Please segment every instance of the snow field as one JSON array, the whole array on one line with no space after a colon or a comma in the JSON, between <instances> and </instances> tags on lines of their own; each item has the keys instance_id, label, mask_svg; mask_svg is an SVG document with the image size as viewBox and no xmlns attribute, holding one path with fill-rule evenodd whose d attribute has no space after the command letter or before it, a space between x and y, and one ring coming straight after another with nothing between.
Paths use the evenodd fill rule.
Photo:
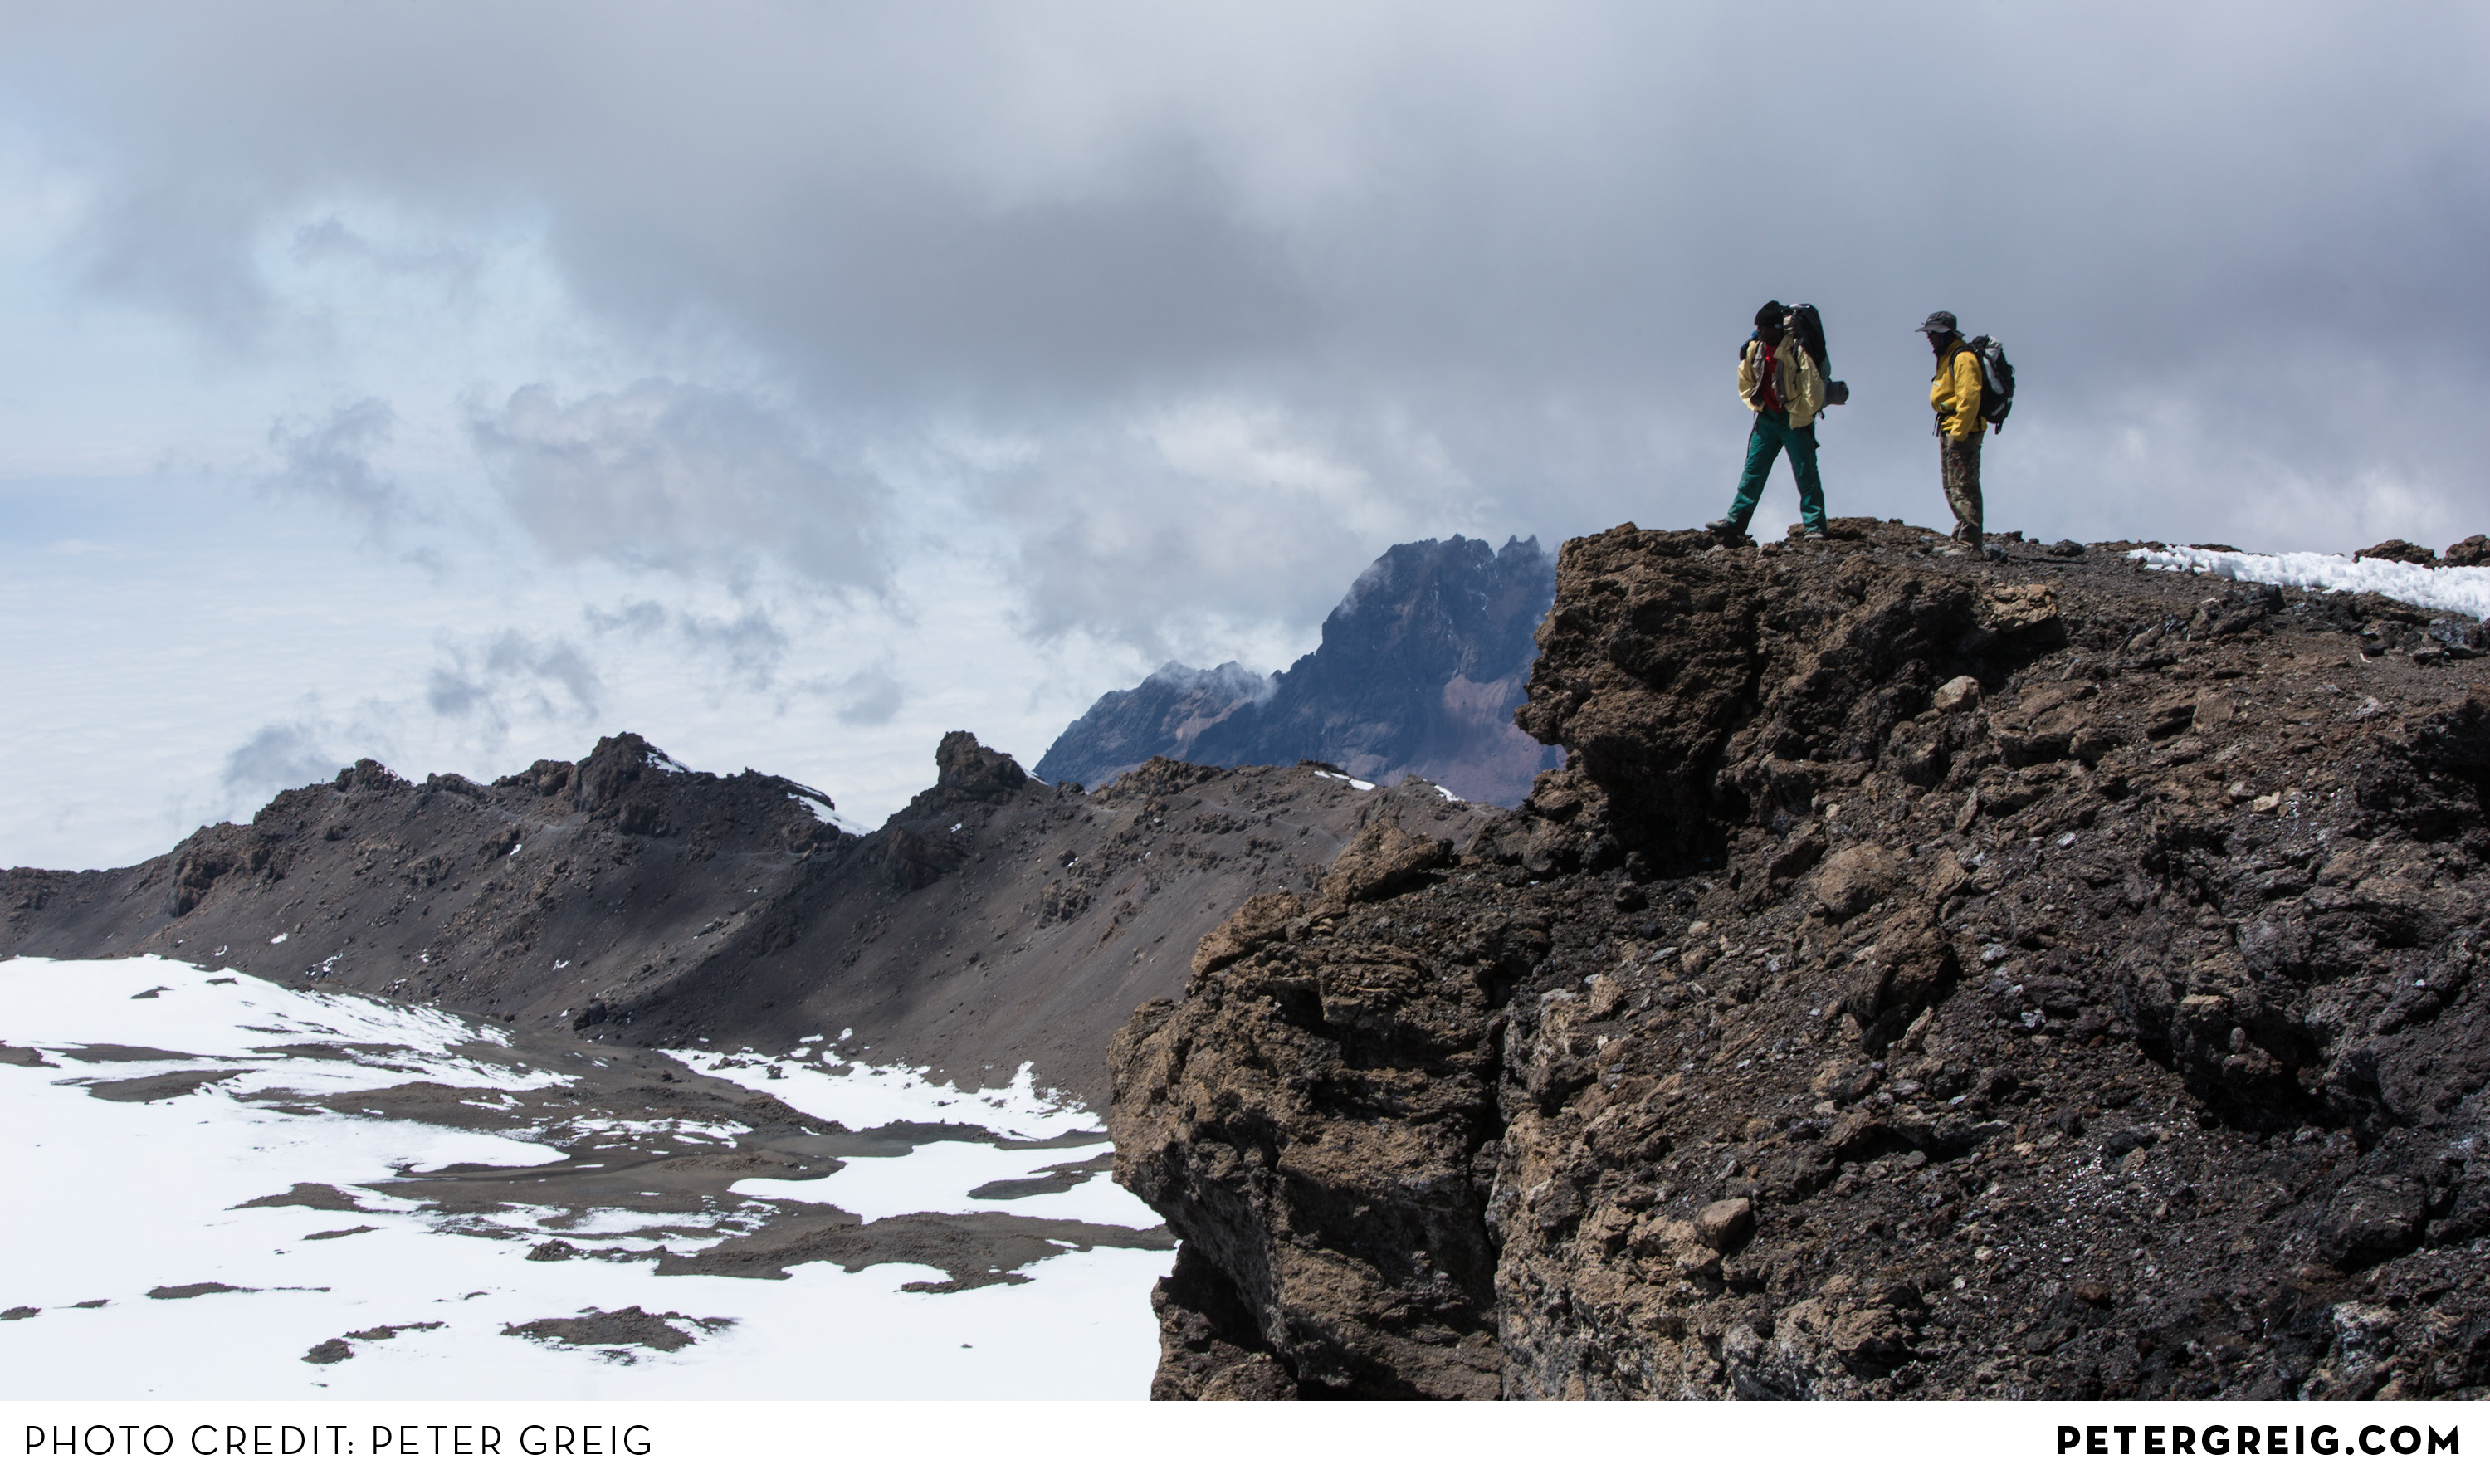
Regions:
<instances>
[{"instance_id":1,"label":"snow field","mask_svg":"<svg viewBox=\"0 0 2490 1484\"><path fill-rule=\"evenodd\" d=\"M940 1269L891 1263L850 1274L827 1263L800 1264L785 1281L657 1275L642 1261L528 1262L532 1247L557 1236L582 1246L690 1252L755 1227L780 1209L743 1192L697 1212L535 1207L453 1214L358 1186L458 1163L523 1169L566 1158L552 1139L634 1131L703 1149L748 1130L712 1121L613 1119L586 1107L516 1138L355 1113L352 1093L419 1080L476 1090L478 1105L515 1107L511 1092L575 1082L557 1073L475 1061L460 1049L507 1040L492 1027L422 1009L286 988L212 968L146 958L89 962L0 961L0 1042L41 1048L54 1066L0 1065L0 1179L14 1195L0 1310L21 1315L0 1324L0 1393L18 1398L1137 1398L1145 1394L1158 1347L1146 1295L1173 1261L1167 1252L1100 1248L1032 1264L1028 1282L942 1294L905 1294L901 1284L943 1279ZM1157 1217L1099 1175L1066 1194L1001 1203L968 1199L974 1186L1089 1158L1104 1147L1024 1149L938 1142L890 1158L856 1158L825 1181L750 1181L873 1217L914 1210L989 1210L1150 1227ZM967 1094L883 1067L769 1076L751 1059L724 1073L856 1129L899 1120L977 1123L1026 1138L1094 1127L1086 1112L1049 1105L1023 1078L999 1093ZM682 1349L564 1347L504 1333L504 1326L636 1305L695 1338ZM234 1067L241 1075L149 1103L90 1096L81 1084ZM363 1209L238 1206L305 1182L335 1186ZM76 1062L64 1049L111 1044L187 1054L166 1060ZM282 1111L251 1093L329 1097L338 1111ZM345 1057L275 1057L255 1047L337 1047ZM337 1338L352 1358L313 1365L305 1353ZM150 1298L150 1289L227 1285L188 1297Z\"/></svg>"}]
</instances>

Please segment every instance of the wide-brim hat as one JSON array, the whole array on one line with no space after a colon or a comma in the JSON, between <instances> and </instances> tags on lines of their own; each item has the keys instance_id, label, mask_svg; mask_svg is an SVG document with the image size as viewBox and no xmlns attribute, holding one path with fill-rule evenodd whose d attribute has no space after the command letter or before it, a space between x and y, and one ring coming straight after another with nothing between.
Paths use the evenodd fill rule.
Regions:
<instances>
[{"instance_id":1,"label":"wide-brim hat","mask_svg":"<svg viewBox=\"0 0 2490 1484\"><path fill-rule=\"evenodd\" d=\"M1921 333L1942 331L1950 333L1958 333L1958 323L1954 314L1950 311L1939 310L1930 314L1919 329Z\"/></svg>"}]
</instances>

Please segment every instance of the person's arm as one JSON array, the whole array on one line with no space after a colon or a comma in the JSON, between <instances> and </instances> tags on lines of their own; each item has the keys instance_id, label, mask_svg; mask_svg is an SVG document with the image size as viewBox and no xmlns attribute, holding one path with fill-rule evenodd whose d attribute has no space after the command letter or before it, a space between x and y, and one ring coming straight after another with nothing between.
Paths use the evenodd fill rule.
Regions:
<instances>
[{"instance_id":1,"label":"person's arm","mask_svg":"<svg viewBox=\"0 0 2490 1484\"><path fill-rule=\"evenodd\" d=\"M1757 342L1750 340L1741 351L1738 366L1738 393L1743 403L1752 411L1760 411L1762 406L1757 391L1756 350Z\"/></svg>"},{"instance_id":2,"label":"person's arm","mask_svg":"<svg viewBox=\"0 0 2490 1484\"><path fill-rule=\"evenodd\" d=\"M1784 382L1784 401L1793 427L1810 425L1824 406L1825 383L1820 369L1803 348L1793 346L1792 353L1791 373Z\"/></svg>"},{"instance_id":3,"label":"person's arm","mask_svg":"<svg viewBox=\"0 0 2490 1484\"><path fill-rule=\"evenodd\" d=\"M1953 438L1965 439L1980 432L1983 425L1980 414L1983 396L1984 383L1978 355L1966 348L1955 352L1950 360L1952 413L1947 420L1947 431Z\"/></svg>"}]
</instances>

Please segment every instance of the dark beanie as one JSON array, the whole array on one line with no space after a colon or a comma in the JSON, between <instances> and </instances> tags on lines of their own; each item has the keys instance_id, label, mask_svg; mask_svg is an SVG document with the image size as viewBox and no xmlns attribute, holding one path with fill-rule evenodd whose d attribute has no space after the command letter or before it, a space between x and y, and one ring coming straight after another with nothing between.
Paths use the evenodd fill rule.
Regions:
<instances>
[{"instance_id":1,"label":"dark beanie","mask_svg":"<svg viewBox=\"0 0 2490 1484\"><path fill-rule=\"evenodd\" d=\"M1768 302L1755 313L1754 324L1757 329L1775 328L1784 324L1788 314L1787 307L1776 300Z\"/></svg>"}]
</instances>

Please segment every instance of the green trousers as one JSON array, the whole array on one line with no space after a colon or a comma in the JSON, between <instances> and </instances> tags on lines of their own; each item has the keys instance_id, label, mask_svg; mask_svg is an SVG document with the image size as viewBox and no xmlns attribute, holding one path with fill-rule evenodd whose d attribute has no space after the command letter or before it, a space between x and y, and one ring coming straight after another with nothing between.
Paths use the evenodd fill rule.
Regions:
<instances>
[{"instance_id":1,"label":"green trousers","mask_svg":"<svg viewBox=\"0 0 2490 1484\"><path fill-rule=\"evenodd\" d=\"M1807 530L1823 532L1826 521L1824 498L1817 467L1817 442L1813 424L1791 429L1785 413L1763 409L1756 414L1743 473L1727 515L1743 533L1749 523L1777 455L1786 447L1799 492L1802 520Z\"/></svg>"}]
</instances>

